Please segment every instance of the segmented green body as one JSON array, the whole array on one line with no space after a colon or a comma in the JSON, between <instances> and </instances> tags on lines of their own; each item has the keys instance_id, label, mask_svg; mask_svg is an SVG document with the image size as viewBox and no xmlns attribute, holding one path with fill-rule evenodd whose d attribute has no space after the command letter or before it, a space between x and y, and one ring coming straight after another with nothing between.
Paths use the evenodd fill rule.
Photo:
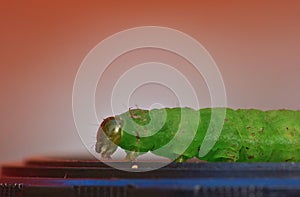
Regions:
<instances>
[{"instance_id":1,"label":"segmented green body","mask_svg":"<svg viewBox=\"0 0 300 197\"><path fill-rule=\"evenodd\" d=\"M242 109L234 110L226 107L226 115L221 134L211 150L203 157L199 157L199 150L205 136L210 134L206 132L211 119L211 108L200 109L199 111L188 108L165 108L149 110L135 109L114 117L123 122L121 142L117 145L128 151L133 151L142 153L150 151L158 155L170 158L184 157L186 159L196 157L202 160L211 161L233 161L250 162L258 161L262 162L269 161L275 162L282 161L300 161L300 111L286 110L277 110L263 111L255 109ZM179 130L185 130L178 137L179 140L165 151L156 151L171 141ZM192 128L191 124L194 120L199 121L196 128ZM189 143L185 151L177 151L187 143ZM185 118L181 119L183 111L185 114ZM193 136L192 140L187 139L191 136ZM132 119L136 123L132 125ZM219 108L219 110L224 110L224 108Z\"/></svg>"}]
</instances>

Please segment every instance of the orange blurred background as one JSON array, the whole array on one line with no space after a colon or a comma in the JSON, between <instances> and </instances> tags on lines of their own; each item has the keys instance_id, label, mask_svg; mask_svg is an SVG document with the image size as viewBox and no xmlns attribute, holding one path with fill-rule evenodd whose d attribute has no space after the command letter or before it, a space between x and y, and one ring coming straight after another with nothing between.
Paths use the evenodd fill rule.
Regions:
<instances>
[{"instance_id":1,"label":"orange blurred background","mask_svg":"<svg viewBox=\"0 0 300 197\"><path fill-rule=\"evenodd\" d=\"M83 59L94 46L107 37L122 30L134 27L147 25L164 26L177 29L190 35L203 44L213 57L219 67L225 82L229 107L244 108L276 109L281 108L300 109L299 73L300 61L300 26L299 1L173 1L53 1L30 1L2 1L0 8L0 23L1 27L0 38L1 83L0 126L0 162L15 161L31 155L56 154L80 152L86 152L76 131L72 115L72 89L76 73Z\"/></svg>"}]
</instances>

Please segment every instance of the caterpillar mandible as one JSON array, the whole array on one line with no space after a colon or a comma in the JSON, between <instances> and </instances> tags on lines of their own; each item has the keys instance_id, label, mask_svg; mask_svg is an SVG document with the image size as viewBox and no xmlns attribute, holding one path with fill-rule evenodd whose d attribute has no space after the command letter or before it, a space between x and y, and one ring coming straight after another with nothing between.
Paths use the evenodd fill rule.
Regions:
<instances>
[{"instance_id":1,"label":"caterpillar mandible","mask_svg":"<svg viewBox=\"0 0 300 197\"><path fill-rule=\"evenodd\" d=\"M205 161L258 162L277 162L300 161L300 110L272 110L264 111L256 109L239 109L235 110L230 108L207 108L196 110L189 108L164 108L150 110L136 109L130 110L122 114L104 119L99 128L97 135L97 140L95 148L96 152L100 153L102 157L109 158L114 153L118 146L126 150L128 159L134 160L140 154L150 151L157 155L166 157L172 159L175 157L177 161L182 162L194 157ZM205 135L210 135L206 132L211 119L211 113L212 109L219 110L226 110L226 114L221 134L211 150L203 157L199 157L199 151ZM173 138L177 131L181 120L180 117L183 110L188 113L187 117L190 122L198 119L197 128L193 128L188 124L184 124L183 128L186 132L181 136L183 143L186 136L191 136L192 132L194 137L191 142L184 151L180 153L176 152L177 147L182 146L180 141L166 152L161 153L155 151L169 142ZM143 130L139 130L136 128L146 128L145 126L151 122L151 117L157 117L157 120L163 119L163 112L165 112L165 120L158 126L159 130L154 132L150 126ZM141 135L142 132L147 132L151 135ZM131 124L129 120L133 120L135 124Z\"/></svg>"}]
</instances>

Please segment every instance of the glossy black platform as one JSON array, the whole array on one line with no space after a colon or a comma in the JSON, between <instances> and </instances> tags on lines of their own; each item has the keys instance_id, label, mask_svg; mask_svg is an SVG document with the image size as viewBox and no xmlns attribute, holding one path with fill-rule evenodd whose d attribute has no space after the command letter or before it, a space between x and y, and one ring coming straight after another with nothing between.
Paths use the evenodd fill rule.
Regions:
<instances>
[{"instance_id":1,"label":"glossy black platform","mask_svg":"<svg viewBox=\"0 0 300 197\"><path fill-rule=\"evenodd\" d=\"M162 168L156 170L144 172L129 172L115 169L97 160L85 159L39 158L41 159L30 159L21 164L11 164L2 166L2 177L0 180L0 196L112 196L189 196L300 196L300 163L206 163L202 162L184 163L171 163ZM133 170L132 166L138 167L139 170L144 169L150 170L156 167L162 163L149 161L136 163L126 162L113 162L120 168Z\"/></svg>"}]
</instances>

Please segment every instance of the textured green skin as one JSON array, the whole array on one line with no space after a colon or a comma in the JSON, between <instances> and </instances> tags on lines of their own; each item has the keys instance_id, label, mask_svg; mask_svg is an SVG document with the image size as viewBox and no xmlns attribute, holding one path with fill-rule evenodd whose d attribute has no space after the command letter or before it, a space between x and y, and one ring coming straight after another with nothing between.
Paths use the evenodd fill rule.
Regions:
<instances>
[{"instance_id":1,"label":"textured green skin","mask_svg":"<svg viewBox=\"0 0 300 197\"><path fill-rule=\"evenodd\" d=\"M155 109L150 111L138 109L131 110L115 117L123 121L124 125L122 137L119 146L128 151L133 151L143 153L150 151L158 155L167 157L171 159L177 158L180 156L186 159L196 157L202 160L211 161L263 162L300 161L300 111L286 110L277 110L263 111L255 109L242 109L234 110L226 107L226 116L221 134L218 140L208 154L203 157L199 157L198 153L210 122L211 116L211 109L207 108L196 111L189 108L166 108L162 109ZM168 151L155 151L168 143L174 136L178 130L179 124L181 118L180 114L182 109L188 115L182 122L181 129L184 129L184 133L179 136L180 140L174 145L168 148ZM149 113L156 118L153 125L158 125L162 127L153 135L145 137L140 137L142 132L149 134L155 131L150 127L145 127L150 121L150 117ZM191 129L190 123L196 120L199 118L199 122L196 132ZM185 151L177 151L186 143L191 142ZM163 111L167 112L166 121L163 121ZM132 117L137 124L129 124ZM129 134L128 131L133 131L137 134ZM192 141L188 139L190 136L194 136Z\"/></svg>"}]
</instances>

